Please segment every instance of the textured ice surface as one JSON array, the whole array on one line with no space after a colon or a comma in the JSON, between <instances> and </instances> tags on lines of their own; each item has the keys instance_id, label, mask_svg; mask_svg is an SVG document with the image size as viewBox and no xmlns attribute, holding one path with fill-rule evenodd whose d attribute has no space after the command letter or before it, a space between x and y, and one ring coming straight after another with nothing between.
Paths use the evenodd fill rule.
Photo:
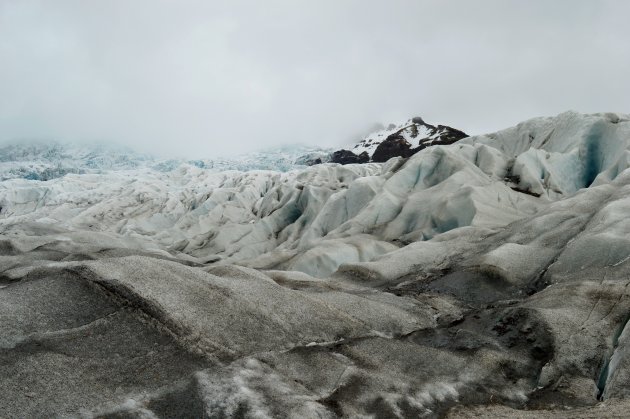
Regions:
<instances>
[{"instance_id":1,"label":"textured ice surface","mask_svg":"<svg viewBox=\"0 0 630 419\"><path fill-rule=\"evenodd\" d=\"M293 171L214 171L187 163L163 172L150 167L68 175L47 181L12 179L0 182L0 388L0 417L88 416L113 417L463 417L468 413L492 417L525 416L525 409L553 417L574 408L575 417L611 416L623 410L630 392L630 286L630 124L628 116L613 114L583 115L570 112L551 118L538 118L497 133L469 138L453 145L428 147L407 160L398 158L382 164L346 165L324 164Z\"/></svg>"},{"instance_id":2,"label":"textured ice surface","mask_svg":"<svg viewBox=\"0 0 630 419\"><path fill-rule=\"evenodd\" d=\"M331 150L301 145L291 145L255 151L231 157L222 158L215 156L195 160L175 159L160 159L148 154L139 153L129 148L105 144L87 145L53 142L46 143L42 142L22 141L0 146L0 180L19 178L45 181L65 176L67 174L102 173L112 171L148 168L157 171L168 172L183 166L189 165L213 171L238 170L244 171L253 170L274 170L282 172L306 166L307 162L299 159L310 156L313 158L327 156Z\"/></svg>"}]
</instances>

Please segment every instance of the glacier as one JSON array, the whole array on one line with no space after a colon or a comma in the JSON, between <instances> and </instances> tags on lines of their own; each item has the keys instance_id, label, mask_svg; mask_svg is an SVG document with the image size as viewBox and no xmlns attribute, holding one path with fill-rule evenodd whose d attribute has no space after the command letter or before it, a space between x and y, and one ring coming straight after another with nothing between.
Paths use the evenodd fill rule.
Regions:
<instances>
[{"instance_id":1,"label":"glacier","mask_svg":"<svg viewBox=\"0 0 630 419\"><path fill-rule=\"evenodd\" d=\"M0 147L0 180L19 178L44 181L62 177L68 174L98 174L108 172L150 168L156 171L166 172L174 170L183 165L190 165L214 171L238 170L242 171L255 170L272 170L284 172L309 165L309 158L325 157L333 150L320 147L295 144L250 151L244 154L227 157L216 157L208 159L161 158L150 154L138 152L127 146L105 143L87 144L56 141L21 140L7 143Z\"/></svg>"},{"instance_id":2,"label":"glacier","mask_svg":"<svg viewBox=\"0 0 630 419\"><path fill-rule=\"evenodd\" d=\"M450 145L430 145L408 158L396 157L382 163L300 165L296 157L322 151L300 149L275 170L263 170L246 158L242 167L184 161L169 164L142 157L127 163L108 158L95 170L73 170L43 181L14 173L0 181L0 373L4 378L0 408L4 416L168 417L464 417L473 413L484 417L590 415L611 416L630 407L630 367L628 339L630 251L630 116L616 113L586 114L567 112L554 117L535 118L496 133L463 138ZM17 167L19 148L4 153L3 167ZM36 161L31 150L21 161Z\"/></svg>"}]
</instances>

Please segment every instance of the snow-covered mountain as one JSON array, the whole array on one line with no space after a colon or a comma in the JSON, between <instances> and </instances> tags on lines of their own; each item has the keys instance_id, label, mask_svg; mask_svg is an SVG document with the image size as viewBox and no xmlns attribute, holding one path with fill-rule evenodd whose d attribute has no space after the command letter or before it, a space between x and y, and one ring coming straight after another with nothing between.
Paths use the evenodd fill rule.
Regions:
<instances>
[{"instance_id":1,"label":"snow-covered mountain","mask_svg":"<svg viewBox=\"0 0 630 419\"><path fill-rule=\"evenodd\" d=\"M128 147L105 144L83 144L48 141L23 141L0 145L0 180L19 178L45 181L71 174L91 174L133 169L148 168L159 171L172 171L183 165L190 165L216 172L234 170L241 171L260 170L287 171L327 162L346 164L350 163L383 162L398 156L407 157L428 146L442 144L450 144L466 137L464 133L447 126L426 124L421 118L416 117L398 124L391 124L387 127L370 133L357 143L337 152L329 148L297 144L258 150L231 157L210 156L194 160L178 159L162 159L146 153L140 153Z\"/></svg>"},{"instance_id":2,"label":"snow-covered mountain","mask_svg":"<svg viewBox=\"0 0 630 419\"><path fill-rule=\"evenodd\" d=\"M430 145L445 144L450 144L469 135L448 126L440 125L435 126L427 123L420 117L414 117L403 122L395 124L389 124L386 128L372 132L355 144L348 147L353 153L358 155L366 151L372 160L379 145L388 139L397 138L402 139L408 143L412 149L422 146L423 149Z\"/></svg>"},{"instance_id":3,"label":"snow-covered mountain","mask_svg":"<svg viewBox=\"0 0 630 419\"><path fill-rule=\"evenodd\" d=\"M586 115L569 112L554 117L533 119L496 133L463 138L449 145L433 144L408 157L395 157L383 163L316 165L292 171L215 171L184 163L164 172L148 166L127 170L67 175L41 183L19 178L0 181L0 374L4 377L0 409L10 416L90 415L171 417L176 405L189 416L332 417L464 417L471 412L487 417L520 416L524 409L555 418L571 406L573 414L609 416L630 408L630 293L630 116L614 113ZM408 128L402 125L386 131L406 138Z\"/></svg>"},{"instance_id":4,"label":"snow-covered mountain","mask_svg":"<svg viewBox=\"0 0 630 419\"><path fill-rule=\"evenodd\" d=\"M392 124L369 133L356 143L349 146L332 154L329 161L343 164L373 162L384 162L394 157L409 157L427 147L435 145L448 145L469 136L461 131L445 125L432 125L427 123L420 117L415 117L399 123Z\"/></svg>"}]
</instances>

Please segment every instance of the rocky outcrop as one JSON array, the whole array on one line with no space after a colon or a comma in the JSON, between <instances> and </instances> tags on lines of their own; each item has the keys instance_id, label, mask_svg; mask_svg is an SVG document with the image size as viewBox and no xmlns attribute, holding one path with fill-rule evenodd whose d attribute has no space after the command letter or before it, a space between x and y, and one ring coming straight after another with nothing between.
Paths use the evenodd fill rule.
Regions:
<instances>
[{"instance_id":1,"label":"rocky outcrop","mask_svg":"<svg viewBox=\"0 0 630 419\"><path fill-rule=\"evenodd\" d=\"M394 134L389 137L378 145L372 156L372 162L385 162L390 159L396 157L409 157L411 154L411 144L405 140L400 134Z\"/></svg>"},{"instance_id":2,"label":"rocky outcrop","mask_svg":"<svg viewBox=\"0 0 630 419\"><path fill-rule=\"evenodd\" d=\"M451 144L455 142L468 137L468 134L460 130L448 126L440 125L435 126L435 132L437 136L433 145L442 144ZM419 143L420 145L428 139L421 139Z\"/></svg>"},{"instance_id":3,"label":"rocky outcrop","mask_svg":"<svg viewBox=\"0 0 630 419\"><path fill-rule=\"evenodd\" d=\"M348 164L366 163L370 161L369 155L365 152L363 152L358 155L349 150L341 149L343 150L336 151L332 153L329 162L343 164L343 165Z\"/></svg>"},{"instance_id":4,"label":"rocky outcrop","mask_svg":"<svg viewBox=\"0 0 630 419\"><path fill-rule=\"evenodd\" d=\"M307 166L311 166L324 163L329 161L331 157L331 153L323 152L311 152L298 157L294 162L296 165Z\"/></svg>"}]
</instances>

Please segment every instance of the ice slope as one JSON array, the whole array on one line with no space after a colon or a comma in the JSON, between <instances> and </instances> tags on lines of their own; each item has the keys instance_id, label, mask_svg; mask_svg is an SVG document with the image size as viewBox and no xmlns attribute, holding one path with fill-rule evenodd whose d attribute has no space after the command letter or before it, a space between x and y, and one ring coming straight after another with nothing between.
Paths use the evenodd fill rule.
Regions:
<instances>
[{"instance_id":1,"label":"ice slope","mask_svg":"<svg viewBox=\"0 0 630 419\"><path fill-rule=\"evenodd\" d=\"M557 197L575 192L579 189L608 182L629 167L630 156L628 149L628 116L610 113L606 114L583 115L573 112L568 112L553 118L538 118L527 121L509 129L485 136L472 137L461 141L464 143L488 145L501 151L504 155L514 157L514 163L509 174L516 180L519 187L532 192Z\"/></svg>"},{"instance_id":2,"label":"ice slope","mask_svg":"<svg viewBox=\"0 0 630 419\"><path fill-rule=\"evenodd\" d=\"M326 164L288 172L259 171L218 173L186 164L166 173L148 169L67 176L45 182L17 179L0 182L0 376L4 377L0 410L9 416L173 417L176 408L190 416L261 417L463 417L472 412L490 416L525 415L523 408L551 418L577 407L576 416L610 416L627 407L630 384L628 321L630 317L630 169L630 116L618 114L585 115L569 112L550 118L537 118L494 134L472 137L452 145L426 148L408 159L393 159L383 164L345 165Z\"/></svg>"}]
</instances>

